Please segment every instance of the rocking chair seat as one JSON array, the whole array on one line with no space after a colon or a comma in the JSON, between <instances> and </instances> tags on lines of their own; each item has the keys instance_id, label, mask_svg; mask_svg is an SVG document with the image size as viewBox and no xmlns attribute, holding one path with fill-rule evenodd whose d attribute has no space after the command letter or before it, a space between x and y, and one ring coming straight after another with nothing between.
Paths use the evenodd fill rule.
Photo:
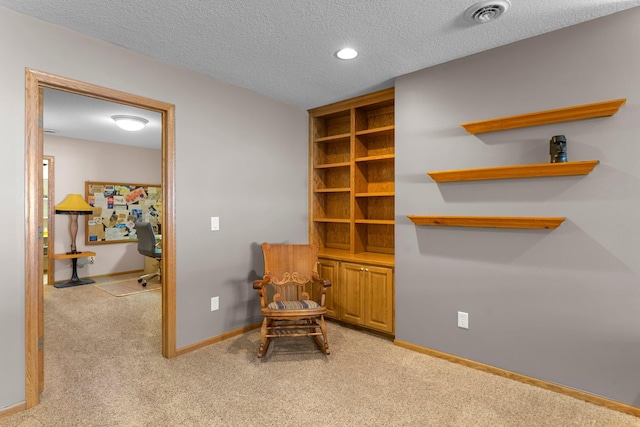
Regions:
<instances>
[{"instance_id":1,"label":"rocking chair seat","mask_svg":"<svg viewBox=\"0 0 640 427\"><path fill-rule=\"evenodd\" d=\"M306 310L318 308L321 306L316 302L311 300L299 300L297 301L274 301L268 304L267 308L270 310Z\"/></svg>"}]
</instances>

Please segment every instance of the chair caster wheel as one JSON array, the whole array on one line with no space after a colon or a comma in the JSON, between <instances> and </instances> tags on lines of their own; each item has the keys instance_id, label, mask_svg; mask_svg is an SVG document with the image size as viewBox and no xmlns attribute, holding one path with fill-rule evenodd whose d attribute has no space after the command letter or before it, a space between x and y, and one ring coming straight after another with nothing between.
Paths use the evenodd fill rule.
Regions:
<instances>
[{"instance_id":1,"label":"chair caster wheel","mask_svg":"<svg viewBox=\"0 0 640 427\"><path fill-rule=\"evenodd\" d=\"M143 279L138 279L138 283L142 283Z\"/></svg>"},{"instance_id":2,"label":"chair caster wheel","mask_svg":"<svg viewBox=\"0 0 640 427\"><path fill-rule=\"evenodd\" d=\"M145 280L143 283L142 281L142 286L145 287L147 286L147 282Z\"/></svg>"}]
</instances>

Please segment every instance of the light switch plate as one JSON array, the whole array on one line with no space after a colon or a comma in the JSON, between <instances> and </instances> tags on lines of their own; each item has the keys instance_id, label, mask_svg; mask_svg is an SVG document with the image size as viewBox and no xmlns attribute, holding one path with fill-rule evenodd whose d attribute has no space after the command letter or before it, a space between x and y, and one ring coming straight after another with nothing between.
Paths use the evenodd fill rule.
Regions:
<instances>
[{"instance_id":1,"label":"light switch plate","mask_svg":"<svg viewBox=\"0 0 640 427\"><path fill-rule=\"evenodd\" d=\"M469 317L468 313L464 312L458 312L458 327L461 328L465 329L469 329Z\"/></svg>"},{"instance_id":2,"label":"light switch plate","mask_svg":"<svg viewBox=\"0 0 640 427\"><path fill-rule=\"evenodd\" d=\"M211 231L218 231L219 229L219 217L211 217Z\"/></svg>"}]
</instances>

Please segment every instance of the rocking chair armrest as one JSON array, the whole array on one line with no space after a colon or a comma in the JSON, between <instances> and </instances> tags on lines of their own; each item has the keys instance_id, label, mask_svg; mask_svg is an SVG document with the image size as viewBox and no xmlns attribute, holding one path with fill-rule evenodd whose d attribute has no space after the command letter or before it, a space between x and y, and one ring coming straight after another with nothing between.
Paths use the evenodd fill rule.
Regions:
<instances>
[{"instance_id":1,"label":"rocking chair armrest","mask_svg":"<svg viewBox=\"0 0 640 427\"><path fill-rule=\"evenodd\" d=\"M316 296L315 300L320 307L325 307L325 301L327 289L333 284L329 279L324 279L319 277L316 272L312 277L312 286L317 290L315 296Z\"/></svg>"},{"instance_id":2,"label":"rocking chair armrest","mask_svg":"<svg viewBox=\"0 0 640 427\"><path fill-rule=\"evenodd\" d=\"M322 284L323 288L327 288L332 286L332 282L328 279L320 279L320 281Z\"/></svg>"},{"instance_id":3,"label":"rocking chair armrest","mask_svg":"<svg viewBox=\"0 0 640 427\"><path fill-rule=\"evenodd\" d=\"M317 302L321 307L325 307L326 299L325 301L327 290L332 284L330 280L318 278L319 279L314 282L319 285L320 285L319 291L316 295Z\"/></svg>"},{"instance_id":4,"label":"rocking chair armrest","mask_svg":"<svg viewBox=\"0 0 640 427\"><path fill-rule=\"evenodd\" d=\"M253 283L253 288L258 290L261 289L271 282L271 278L268 276L264 276L262 279L256 280Z\"/></svg>"},{"instance_id":5,"label":"rocking chair armrest","mask_svg":"<svg viewBox=\"0 0 640 427\"><path fill-rule=\"evenodd\" d=\"M322 286L323 288L327 288L331 286L332 284L332 282L328 279L321 278L317 275L313 275L312 280L315 282L319 282Z\"/></svg>"}]
</instances>

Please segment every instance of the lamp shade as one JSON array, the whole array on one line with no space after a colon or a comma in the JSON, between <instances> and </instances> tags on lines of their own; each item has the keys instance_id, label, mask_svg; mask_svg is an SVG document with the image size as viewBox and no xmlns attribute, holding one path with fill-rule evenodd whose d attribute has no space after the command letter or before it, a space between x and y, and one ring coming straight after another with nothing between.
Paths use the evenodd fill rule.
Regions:
<instances>
[{"instance_id":1,"label":"lamp shade","mask_svg":"<svg viewBox=\"0 0 640 427\"><path fill-rule=\"evenodd\" d=\"M77 194L69 194L61 203L55 206L56 214L75 214L84 215L93 213L93 207L87 203L81 195Z\"/></svg>"}]
</instances>

